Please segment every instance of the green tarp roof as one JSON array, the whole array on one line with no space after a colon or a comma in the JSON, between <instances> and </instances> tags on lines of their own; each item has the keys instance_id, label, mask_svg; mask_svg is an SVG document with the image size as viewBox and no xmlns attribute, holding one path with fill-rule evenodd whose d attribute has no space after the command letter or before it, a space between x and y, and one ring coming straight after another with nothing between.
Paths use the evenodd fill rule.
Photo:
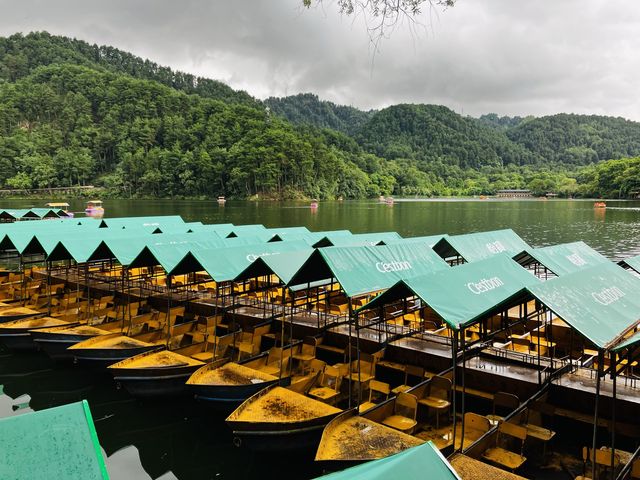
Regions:
<instances>
[{"instance_id":1,"label":"green tarp roof","mask_svg":"<svg viewBox=\"0 0 640 480\"><path fill-rule=\"evenodd\" d=\"M627 267L632 269L638 273L640 273L640 255L632 257L619 261L618 264L624 267Z\"/></svg>"},{"instance_id":2,"label":"green tarp roof","mask_svg":"<svg viewBox=\"0 0 640 480\"><path fill-rule=\"evenodd\" d=\"M426 245L414 243L383 246L329 247L316 250L288 283L292 285L296 285L315 282L327 279L334 278L339 282L344 292L348 297L352 297L389 288L399 280L406 278L422 275L437 270L447 269L448 265Z\"/></svg>"},{"instance_id":3,"label":"green tarp roof","mask_svg":"<svg viewBox=\"0 0 640 480\"><path fill-rule=\"evenodd\" d=\"M257 224L253 224L249 225L234 225L234 226L229 236L257 235L259 231L262 234L268 234L267 229L263 225ZM273 237L273 234L269 235Z\"/></svg>"},{"instance_id":4,"label":"green tarp roof","mask_svg":"<svg viewBox=\"0 0 640 480\"><path fill-rule=\"evenodd\" d=\"M208 231L209 232L215 232L222 237L227 237L233 230L234 225L231 222L226 224L213 224L193 225L189 224L189 228L194 232Z\"/></svg>"},{"instance_id":5,"label":"green tarp roof","mask_svg":"<svg viewBox=\"0 0 640 480\"><path fill-rule=\"evenodd\" d=\"M322 243L322 246L329 246L332 244L328 237L345 236L353 236L348 230L338 230L340 231L318 232L280 232L268 241L281 241L302 240L306 242L311 246L313 246L318 243Z\"/></svg>"},{"instance_id":6,"label":"green tarp roof","mask_svg":"<svg viewBox=\"0 0 640 480\"><path fill-rule=\"evenodd\" d=\"M609 349L616 346L624 334L640 322L640 279L622 268L612 263L603 263L596 266L549 280L543 283L528 287L532 295L567 323L600 348Z\"/></svg>"},{"instance_id":7,"label":"green tarp roof","mask_svg":"<svg viewBox=\"0 0 640 480\"><path fill-rule=\"evenodd\" d=\"M431 248L441 240L449 236L445 234L436 235L413 237L407 237L395 240L384 241L388 245L396 243L422 243L426 244Z\"/></svg>"},{"instance_id":8,"label":"green tarp roof","mask_svg":"<svg viewBox=\"0 0 640 480\"><path fill-rule=\"evenodd\" d=\"M539 279L523 268L505 254L501 254L487 259L435 272L425 275L401 280L385 292L381 294L359 310L371 309L401 299L414 296L418 297L438 314L452 329L457 330L468 326L494 312L498 312L524 295L526 286L541 283Z\"/></svg>"},{"instance_id":9,"label":"green tarp roof","mask_svg":"<svg viewBox=\"0 0 640 480\"><path fill-rule=\"evenodd\" d=\"M87 401L79 402L0 419L0 450L2 454L0 461L0 479L16 479L108 480L108 475Z\"/></svg>"},{"instance_id":10,"label":"green tarp roof","mask_svg":"<svg viewBox=\"0 0 640 480\"><path fill-rule=\"evenodd\" d=\"M249 265L259 257L270 255L285 255L289 252L308 249L308 245L304 242L300 241L292 241L290 242L279 242L258 244L235 247L193 251L191 254L196 262L201 266L197 271L202 270L207 272L216 282L231 281L239 275Z\"/></svg>"},{"instance_id":11,"label":"green tarp roof","mask_svg":"<svg viewBox=\"0 0 640 480\"><path fill-rule=\"evenodd\" d=\"M512 257L520 264L526 266L535 262L539 263L558 276L564 275L570 273L603 263L611 263L608 259L598 252L583 242L575 242L532 249L528 249Z\"/></svg>"},{"instance_id":12,"label":"green tarp roof","mask_svg":"<svg viewBox=\"0 0 640 480\"><path fill-rule=\"evenodd\" d=\"M471 262L484 259L502 252L506 252L512 256L523 251L532 248L511 229L486 232L480 232L462 235L448 236L440 240L433 248L442 258L447 258L452 257L458 254L467 262Z\"/></svg>"},{"instance_id":13,"label":"green tarp roof","mask_svg":"<svg viewBox=\"0 0 640 480\"><path fill-rule=\"evenodd\" d=\"M124 217L108 218L102 219L100 227L106 228L104 227L113 228L128 228L132 226L149 227L153 226L160 227L175 224L184 224L184 220L179 216L142 216L140 217Z\"/></svg>"},{"instance_id":14,"label":"green tarp roof","mask_svg":"<svg viewBox=\"0 0 640 480\"><path fill-rule=\"evenodd\" d=\"M331 246L354 246L367 245L371 246L387 244L387 242L391 243L403 239L397 232L380 232L378 233L352 234L353 235L337 235L327 236L331 243Z\"/></svg>"},{"instance_id":15,"label":"green tarp roof","mask_svg":"<svg viewBox=\"0 0 640 480\"><path fill-rule=\"evenodd\" d=\"M441 454L432 442L427 443L408 449L396 454L382 459L370 461L344 470L320 477L317 479L328 480L388 480L392 479L405 480L460 480L453 468Z\"/></svg>"},{"instance_id":16,"label":"green tarp roof","mask_svg":"<svg viewBox=\"0 0 640 480\"><path fill-rule=\"evenodd\" d=\"M277 255L267 255L258 258L254 261L233 280L240 281L252 278L274 274L280 279L282 283L287 284L298 270L315 251L311 248L304 248L306 249L295 251L290 251L285 254Z\"/></svg>"}]
</instances>

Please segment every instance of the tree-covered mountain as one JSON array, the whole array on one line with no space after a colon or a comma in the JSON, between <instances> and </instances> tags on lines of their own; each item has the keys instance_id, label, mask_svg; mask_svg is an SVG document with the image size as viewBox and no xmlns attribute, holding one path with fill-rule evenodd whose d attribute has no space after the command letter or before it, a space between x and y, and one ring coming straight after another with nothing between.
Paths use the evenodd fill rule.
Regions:
<instances>
[{"instance_id":1,"label":"tree-covered mountain","mask_svg":"<svg viewBox=\"0 0 640 480\"><path fill-rule=\"evenodd\" d=\"M15 81L28 75L40 66L59 64L72 64L129 75L135 78L155 81L164 85L187 93L220 100L255 105L260 103L244 91L236 91L221 82L173 70L110 46L100 46L72 38L51 35L46 32L34 32L27 35L17 34L4 38L0 36L0 79Z\"/></svg>"},{"instance_id":2,"label":"tree-covered mountain","mask_svg":"<svg viewBox=\"0 0 640 480\"><path fill-rule=\"evenodd\" d=\"M0 38L0 187L29 188L73 185L90 183L104 186L114 196L211 197L217 196L285 198L358 198L382 195L489 195L502 188L529 188L540 195L552 190L561 194L631 194L638 189L630 175L635 175L636 165L624 160L611 166L581 167L599 160L640 155L640 124L617 118L570 115L520 119L489 114L479 119L460 116L446 107L430 105L395 105L373 113L324 102L309 94L262 102L219 82L178 72L111 47L91 45L82 41L40 33Z\"/></svg>"},{"instance_id":3,"label":"tree-covered mountain","mask_svg":"<svg viewBox=\"0 0 640 480\"><path fill-rule=\"evenodd\" d=\"M525 121L506 131L507 136L515 143L549 162L558 162L571 165L584 165L603 160L640 156L640 123L621 118L590 115L559 114Z\"/></svg>"},{"instance_id":4,"label":"tree-covered mountain","mask_svg":"<svg viewBox=\"0 0 640 480\"><path fill-rule=\"evenodd\" d=\"M428 163L436 161L465 168L477 169L486 166L523 165L539 163L540 159L518 145L510 141L503 133L482 125L470 118L462 116L443 106L402 104L386 108L376 113L359 131L357 137L366 150L389 159L402 158L409 158Z\"/></svg>"},{"instance_id":5,"label":"tree-covered mountain","mask_svg":"<svg viewBox=\"0 0 640 480\"><path fill-rule=\"evenodd\" d=\"M328 101L319 100L318 96L310 93L305 93L292 96L278 98L274 97L267 98L264 102L271 110L275 114L283 117L295 124L306 124L321 128L329 128L353 136L362 126L368 122L373 115L373 111L366 112L353 107L338 105Z\"/></svg>"}]
</instances>

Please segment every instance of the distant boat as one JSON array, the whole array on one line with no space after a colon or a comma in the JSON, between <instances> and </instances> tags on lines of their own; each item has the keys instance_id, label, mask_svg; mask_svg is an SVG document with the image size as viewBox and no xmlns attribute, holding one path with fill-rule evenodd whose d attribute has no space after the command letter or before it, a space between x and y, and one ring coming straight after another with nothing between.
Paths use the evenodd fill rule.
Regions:
<instances>
[{"instance_id":1,"label":"distant boat","mask_svg":"<svg viewBox=\"0 0 640 480\"><path fill-rule=\"evenodd\" d=\"M217 199L217 203L220 205L224 205L226 202L226 198L223 196L219 196Z\"/></svg>"},{"instance_id":2,"label":"distant boat","mask_svg":"<svg viewBox=\"0 0 640 480\"><path fill-rule=\"evenodd\" d=\"M98 200L92 200L87 202L85 212L87 216L91 216L100 217L104 215L103 201Z\"/></svg>"},{"instance_id":3,"label":"distant boat","mask_svg":"<svg viewBox=\"0 0 640 480\"><path fill-rule=\"evenodd\" d=\"M315 199L311 201L310 208L313 210L317 209L319 204L318 200Z\"/></svg>"},{"instance_id":4,"label":"distant boat","mask_svg":"<svg viewBox=\"0 0 640 480\"><path fill-rule=\"evenodd\" d=\"M394 204L394 200L393 197L386 197L385 202L385 204L389 205L393 205Z\"/></svg>"},{"instance_id":5,"label":"distant boat","mask_svg":"<svg viewBox=\"0 0 640 480\"><path fill-rule=\"evenodd\" d=\"M74 213L68 211L70 206L68 203L64 202L50 202L45 204L45 207L55 210L59 215L61 211L64 214L60 216L64 216L72 218L74 217Z\"/></svg>"},{"instance_id":6,"label":"distant boat","mask_svg":"<svg viewBox=\"0 0 640 480\"><path fill-rule=\"evenodd\" d=\"M606 202L602 201L598 201L594 203L594 208L606 208Z\"/></svg>"}]
</instances>

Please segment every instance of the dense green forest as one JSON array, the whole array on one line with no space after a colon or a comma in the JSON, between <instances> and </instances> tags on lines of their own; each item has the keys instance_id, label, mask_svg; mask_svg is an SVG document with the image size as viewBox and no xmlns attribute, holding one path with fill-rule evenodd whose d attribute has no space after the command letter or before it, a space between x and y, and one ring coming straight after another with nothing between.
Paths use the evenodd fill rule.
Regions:
<instances>
[{"instance_id":1,"label":"dense green forest","mask_svg":"<svg viewBox=\"0 0 640 480\"><path fill-rule=\"evenodd\" d=\"M19 189L91 184L105 187L112 196L212 197L219 196L274 198L360 198L381 195L489 195L502 188L529 188L539 195L551 191L564 195L631 195L638 190L635 181L640 153L640 124L623 119L565 114L539 118L501 117L491 113L478 119L464 117L441 105L399 105L368 112L323 101L311 94L261 101L218 82L172 70L111 47L100 46L43 32L0 38L0 186Z\"/></svg>"}]
</instances>

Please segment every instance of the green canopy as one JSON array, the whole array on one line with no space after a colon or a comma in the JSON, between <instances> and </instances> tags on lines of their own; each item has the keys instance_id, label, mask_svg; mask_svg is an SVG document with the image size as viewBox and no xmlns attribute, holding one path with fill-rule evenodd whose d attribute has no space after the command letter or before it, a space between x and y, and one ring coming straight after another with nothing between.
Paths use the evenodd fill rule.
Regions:
<instances>
[{"instance_id":1,"label":"green canopy","mask_svg":"<svg viewBox=\"0 0 640 480\"><path fill-rule=\"evenodd\" d=\"M340 236L353 236L348 230L340 230L342 231L322 232L280 232L268 241L284 241L301 240L307 242L311 247L318 243L322 243L322 246L330 246L331 242L329 236L335 237Z\"/></svg>"},{"instance_id":2,"label":"green canopy","mask_svg":"<svg viewBox=\"0 0 640 480\"><path fill-rule=\"evenodd\" d=\"M263 225L257 224L253 224L249 225L234 225L233 230L229 233L228 237L234 237L246 235L250 235L267 234L267 229ZM273 237L272 233L269 237Z\"/></svg>"},{"instance_id":3,"label":"green canopy","mask_svg":"<svg viewBox=\"0 0 640 480\"><path fill-rule=\"evenodd\" d=\"M213 232L217 233L220 237L227 237L233 230L234 226L231 222L226 224L213 224L193 225L189 224L190 229L194 232L199 232L204 231L209 232Z\"/></svg>"},{"instance_id":4,"label":"green canopy","mask_svg":"<svg viewBox=\"0 0 640 480\"><path fill-rule=\"evenodd\" d=\"M610 349L622 340L623 336L640 323L640 278L612 263L603 263L593 267L552 279L546 282L527 287L531 294L568 324L601 349Z\"/></svg>"},{"instance_id":5,"label":"green canopy","mask_svg":"<svg viewBox=\"0 0 640 480\"><path fill-rule=\"evenodd\" d=\"M559 276L585 269L598 264L610 262L607 258L581 241L577 242L532 249L528 249L518 254L513 257L518 263L525 267L536 262L542 265L555 274Z\"/></svg>"},{"instance_id":6,"label":"green canopy","mask_svg":"<svg viewBox=\"0 0 640 480\"><path fill-rule=\"evenodd\" d=\"M133 226L144 227L158 227L167 226L173 224L184 224L184 220L179 216L143 216L139 217L119 217L102 219L100 226L103 228L128 228Z\"/></svg>"},{"instance_id":7,"label":"green canopy","mask_svg":"<svg viewBox=\"0 0 640 480\"><path fill-rule=\"evenodd\" d=\"M385 458L364 463L344 470L320 477L317 479L330 480L387 480L391 479L408 480L459 480L459 477L453 468L442 455L432 442L427 443L408 449L394 455Z\"/></svg>"},{"instance_id":8,"label":"green canopy","mask_svg":"<svg viewBox=\"0 0 640 480\"><path fill-rule=\"evenodd\" d=\"M310 283L332 278L338 281L348 298L389 288L399 280L425 274L437 270L447 269L448 265L431 250L427 245L417 243L382 246L329 247L316 250L287 284L296 285Z\"/></svg>"},{"instance_id":9,"label":"green canopy","mask_svg":"<svg viewBox=\"0 0 640 480\"><path fill-rule=\"evenodd\" d=\"M48 208L31 208L25 216L40 218L58 218L59 216L56 210Z\"/></svg>"},{"instance_id":10,"label":"green canopy","mask_svg":"<svg viewBox=\"0 0 640 480\"><path fill-rule=\"evenodd\" d=\"M403 298L416 296L430 307L455 331L468 326L492 313L501 311L526 295L526 287L540 283L539 279L521 267L504 253L481 261L465 264L458 267L434 272L426 275L402 280L358 310L365 310L381 306Z\"/></svg>"},{"instance_id":11,"label":"green canopy","mask_svg":"<svg viewBox=\"0 0 640 480\"><path fill-rule=\"evenodd\" d=\"M285 254L261 256L254 261L234 279L235 282L242 281L247 279L274 274L280 279L282 283L287 284L298 270L314 252L314 248L307 248L296 251L290 251Z\"/></svg>"},{"instance_id":12,"label":"green canopy","mask_svg":"<svg viewBox=\"0 0 640 480\"><path fill-rule=\"evenodd\" d=\"M628 258L627 258L618 262L619 265L625 268L633 269L636 273L640 273L640 255L632 257Z\"/></svg>"},{"instance_id":13,"label":"green canopy","mask_svg":"<svg viewBox=\"0 0 640 480\"><path fill-rule=\"evenodd\" d=\"M109 476L104 461L88 403L84 400L79 402L0 419L0 449L2 456L0 463L0 479L54 479L77 480L108 480Z\"/></svg>"},{"instance_id":14,"label":"green canopy","mask_svg":"<svg viewBox=\"0 0 640 480\"><path fill-rule=\"evenodd\" d=\"M411 237L407 237L395 240L391 240L385 241L385 244L389 245L397 243L422 243L426 244L431 248L441 240L449 236L445 234L440 234L438 235L425 236Z\"/></svg>"},{"instance_id":15,"label":"green canopy","mask_svg":"<svg viewBox=\"0 0 640 480\"><path fill-rule=\"evenodd\" d=\"M289 252L308 249L308 245L304 242L300 241L292 241L290 242L280 242L256 244L225 248L192 251L191 254L201 267L197 271L206 271L216 282L229 281L233 280L254 261L260 257L266 256L285 255Z\"/></svg>"},{"instance_id":16,"label":"green canopy","mask_svg":"<svg viewBox=\"0 0 640 480\"><path fill-rule=\"evenodd\" d=\"M434 251L443 258L450 258L458 255L463 258L466 262L471 262L484 259L502 252L506 252L512 256L526 250L532 248L511 229L500 230L487 232L480 232L468 234L451 236L447 236L436 243L433 247Z\"/></svg>"},{"instance_id":17,"label":"green canopy","mask_svg":"<svg viewBox=\"0 0 640 480\"><path fill-rule=\"evenodd\" d=\"M380 232L378 233L352 234L353 235L332 235L330 238L331 246L361 246L370 245L368 246L383 245L395 242L403 239L397 232Z\"/></svg>"}]
</instances>

